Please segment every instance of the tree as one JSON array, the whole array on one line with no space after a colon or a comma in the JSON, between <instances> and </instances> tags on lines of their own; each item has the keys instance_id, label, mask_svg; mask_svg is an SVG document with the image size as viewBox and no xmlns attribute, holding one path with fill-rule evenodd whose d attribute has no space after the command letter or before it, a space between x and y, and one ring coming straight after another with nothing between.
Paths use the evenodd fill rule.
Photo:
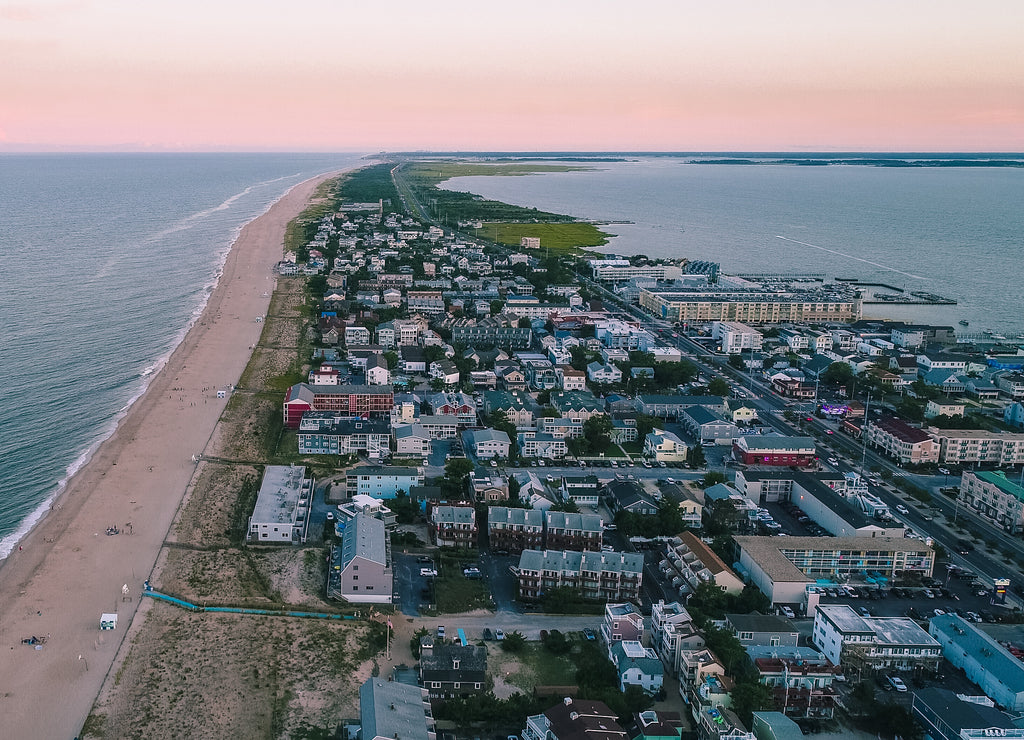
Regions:
<instances>
[{"instance_id":1,"label":"tree","mask_svg":"<svg viewBox=\"0 0 1024 740\"><path fill-rule=\"evenodd\" d=\"M398 363L398 355L393 351L389 351L382 354L387 364L389 370L393 370L397 367Z\"/></svg>"},{"instance_id":2,"label":"tree","mask_svg":"<svg viewBox=\"0 0 1024 740\"><path fill-rule=\"evenodd\" d=\"M847 385L853 380L854 376L853 370L849 364L845 362L833 362L820 376L821 382L831 385Z\"/></svg>"},{"instance_id":3,"label":"tree","mask_svg":"<svg viewBox=\"0 0 1024 740\"><path fill-rule=\"evenodd\" d=\"M729 358L728 363L732 368L739 370L743 370L746 366L741 354L736 353L734 354L730 354Z\"/></svg>"},{"instance_id":4,"label":"tree","mask_svg":"<svg viewBox=\"0 0 1024 740\"><path fill-rule=\"evenodd\" d=\"M731 700L731 707L738 717L746 726L750 726L753 712L758 711L771 710L775 708L774 699L771 689L767 686L756 681L745 681L736 685L730 694Z\"/></svg>"},{"instance_id":5,"label":"tree","mask_svg":"<svg viewBox=\"0 0 1024 740\"><path fill-rule=\"evenodd\" d=\"M428 345L423 349L426 362L428 366L435 362L445 358L444 348L439 345Z\"/></svg>"},{"instance_id":6,"label":"tree","mask_svg":"<svg viewBox=\"0 0 1024 740\"><path fill-rule=\"evenodd\" d=\"M560 630L555 629L548 632L543 636L541 641L544 648L548 651L556 655L565 655L572 651L572 644Z\"/></svg>"},{"instance_id":7,"label":"tree","mask_svg":"<svg viewBox=\"0 0 1024 740\"><path fill-rule=\"evenodd\" d=\"M614 427L611 418L605 414L598 414L587 419L583 425L583 436L587 441L590 451L595 452L604 452L609 446L611 442L611 433Z\"/></svg>"},{"instance_id":8,"label":"tree","mask_svg":"<svg viewBox=\"0 0 1024 740\"><path fill-rule=\"evenodd\" d=\"M520 631L513 631L506 634L503 640L501 646L504 651L514 653L518 653L522 651L525 646L526 642L525 636Z\"/></svg>"},{"instance_id":9,"label":"tree","mask_svg":"<svg viewBox=\"0 0 1024 740\"><path fill-rule=\"evenodd\" d=\"M518 321L517 328L524 328L528 329L532 327L532 323L530 317L521 317Z\"/></svg>"},{"instance_id":10,"label":"tree","mask_svg":"<svg viewBox=\"0 0 1024 740\"><path fill-rule=\"evenodd\" d=\"M491 314L497 314L501 312L504 306L504 301L500 300L492 300L490 303L490 310Z\"/></svg>"},{"instance_id":11,"label":"tree","mask_svg":"<svg viewBox=\"0 0 1024 740\"><path fill-rule=\"evenodd\" d=\"M689 454L689 464L692 469L700 469L705 467L707 462L705 454L702 445L698 444L692 447Z\"/></svg>"},{"instance_id":12,"label":"tree","mask_svg":"<svg viewBox=\"0 0 1024 740\"><path fill-rule=\"evenodd\" d=\"M443 380L439 378L431 379L429 385L432 391L439 392L444 390L445 384Z\"/></svg>"},{"instance_id":13,"label":"tree","mask_svg":"<svg viewBox=\"0 0 1024 740\"><path fill-rule=\"evenodd\" d=\"M729 396L731 389L727 381L720 377L714 377L707 386L709 395L726 397Z\"/></svg>"},{"instance_id":14,"label":"tree","mask_svg":"<svg viewBox=\"0 0 1024 740\"><path fill-rule=\"evenodd\" d=\"M706 489L719 483L724 483L728 480L725 474L717 471L710 471L703 476L700 484L702 489Z\"/></svg>"}]
</instances>

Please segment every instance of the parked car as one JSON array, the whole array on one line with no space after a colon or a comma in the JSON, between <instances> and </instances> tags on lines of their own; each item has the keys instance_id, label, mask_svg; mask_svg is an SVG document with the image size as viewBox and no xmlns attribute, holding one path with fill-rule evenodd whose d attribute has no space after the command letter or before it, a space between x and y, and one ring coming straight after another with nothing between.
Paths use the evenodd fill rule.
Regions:
<instances>
[{"instance_id":1,"label":"parked car","mask_svg":"<svg viewBox=\"0 0 1024 740\"><path fill-rule=\"evenodd\" d=\"M437 628L437 638L443 640L445 637L445 626L440 624Z\"/></svg>"},{"instance_id":2,"label":"parked car","mask_svg":"<svg viewBox=\"0 0 1024 740\"><path fill-rule=\"evenodd\" d=\"M434 562L430 556L422 555L416 558L416 562L420 564L431 564Z\"/></svg>"},{"instance_id":3,"label":"parked car","mask_svg":"<svg viewBox=\"0 0 1024 740\"><path fill-rule=\"evenodd\" d=\"M493 634L490 628L484 628L482 635L483 639L486 641L493 639Z\"/></svg>"},{"instance_id":4,"label":"parked car","mask_svg":"<svg viewBox=\"0 0 1024 740\"><path fill-rule=\"evenodd\" d=\"M791 607L784 605L779 608L781 614L785 617L791 619L795 618L795 614Z\"/></svg>"},{"instance_id":5,"label":"parked car","mask_svg":"<svg viewBox=\"0 0 1024 740\"><path fill-rule=\"evenodd\" d=\"M437 576L437 571L432 568L426 567L420 569L420 576L427 578L432 578Z\"/></svg>"},{"instance_id":6,"label":"parked car","mask_svg":"<svg viewBox=\"0 0 1024 740\"><path fill-rule=\"evenodd\" d=\"M901 504L897 504L895 507L898 512L905 515L909 513L908 509L905 505Z\"/></svg>"},{"instance_id":7,"label":"parked car","mask_svg":"<svg viewBox=\"0 0 1024 740\"><path fill-rule=\"evenodd\" d=\"M894 676L889 676L888 680L891 686L898 692L907 692L907 687L900 677Z\"/></svg>"},{"instance_id":8,"label":"parked car","mask_svg":"<svg viewBox=\"0 0 1024 740\"><path fill-rule=\"evenodd\" d=\"M584 636L586 640L591 641L596 640L596 634L593 629L589 628L584 628L582 631Z\"/></svg>"},{"instance_id":9,"label":"parked car","mask_svg":"<svg viewBox=\"0 0 1024 740\"><path fill-rule=\"evenodd\" d=\"M500 629L496 629L495 632L495 639L498 641L503 641L505 636L505 633Z\"/></svg>"}]
</instances>

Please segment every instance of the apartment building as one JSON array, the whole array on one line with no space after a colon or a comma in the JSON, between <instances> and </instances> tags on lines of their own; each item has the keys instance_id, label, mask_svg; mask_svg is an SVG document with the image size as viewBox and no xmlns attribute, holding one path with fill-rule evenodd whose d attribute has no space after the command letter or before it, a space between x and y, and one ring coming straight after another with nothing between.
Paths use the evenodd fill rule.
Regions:
<instances>
[{"instance_id":1,"label":"apartment building","mask_svg":"<svg viewBox=\"0 0 1024 740\"><path fill-rule=\"evenodd\" d=\"M283 405L283 415L285 426L290 429L298 429L303 415L309 411L330 411L351 417L382 418L390 415L394 402L393 388L389 386L338 385L314 386L304 383L299 383L291 387L287 393Z\"/></svg>"},{"instance_id":2,"label":"apartment building","mask_svg":"<svg viewBox=\"0 0 1024 740\"><path fill-rule=\"evenodd\" d=\"M861 617L849 605L819 605L815 613L812 635L813 642L833 664L847 666L864 674L893 670L932 674L937 671L942 657L942 648L937 640L931 636L912 619L904 617Z\"/></svg>"},{"instance_id":3,"label":"apartment building","mask_svg":"<svg viewBox=\"0 0 1024 740\"><path fill-rule=\"evenodd\" d=\"M565 588L578 592L584 599L602 601L636 601L639 597L643 568L643 559L640 554L611 552L587 552L552 550L526 550L521 554L519 564L515 571L518 578L520 598L531 601L554 588Z\"/></svg>"},{"instance_id":4,"label":"apartment building","mask_svg":"<svg viewBox=\"0 0 1024 740\"><path fill-rule=\"evenodd\" d=\"M961 503L1014 535L1024 533L1024 487L1007 479L1003 472L977 471L964 471L961 479L960 496Z\"/></svg>"},{"instance_id":5,"label":"apartment building","mask_svg":"<svg viewBox=\"0 0 1024 740\"><path fill-rule=\"evenodd\" d=\"M491 506L488 510L488 535L491 552L507 552L511 554L519 554L525 550L539 550L543 548L544 512L539 510Z\"/></svg>"},{"instance_id":6,"label":"apartment building","mask_svg":"<svg viewBox=\"0 0 1024 740\"><path fill-rule=\"evenodd\" d=\"M986 463L1002 466L1007 465L1012 466L1024 464L1024 434L1018 433L994 432L979 430L961 430L929 428L928 433L938 443L938 462L945 464L958 465L976 463Z\"/></svg>"},{"instance_id":7,"label":"apartment building","mask_svg":"<svg viewBox=\"0 0 1024 740\"><path fill-rule=\"evenodd\" d=\"M874 421L867 421L862 430L868 444L903 464L938 463L940 446L927 432L909 425L904 421L894 418L885 418Z\"/></svg>"},{"instance_id":8,"label":"apartment building","mask_svg":"<svg viewBox=\"0 0 1024 740\"><path fill-rule=\"evenodd\" d=\"M471 506L435 506L431 513L431 533L433 541L440 547L475 548L477 544L478 531L475 508Z\"/></svg>"},{"instance_id":9,"label":"apartment building","mask_svg":"<svg viewBox=\"0 0 1024 740\"><path fill-rule=\"evenodd\" d=\"M298 431L298 450L301 455L343 455L363 453L372 458L377 458L390 453L389 443L391 431L388 421L383 419L366 419L343 416L327 411L310 411L303 414Z\"/></svg>"},{"instance_id":10,"label":"apartment building","mask_svg":"<svg viewBox=\"0 0 1024 740\"><path fill-rule=\"evenodd\" d=\"M722 352L728 354L737 354L747 351L760 351L762 347L763 337L762 333L743 323L727 321L717 321L712 324L712 338L719 342Z\"/></svg>"}]
</instances>

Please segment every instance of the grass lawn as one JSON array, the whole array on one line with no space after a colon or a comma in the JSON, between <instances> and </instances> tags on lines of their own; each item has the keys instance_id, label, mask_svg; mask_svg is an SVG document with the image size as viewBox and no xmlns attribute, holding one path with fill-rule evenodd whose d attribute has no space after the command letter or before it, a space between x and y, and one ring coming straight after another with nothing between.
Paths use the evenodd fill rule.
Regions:
<instances>
[{"instance_id":1,"label":"grass lawn","mask_svg":"<svg viewBox=\"0 0 1024 740\"><path fill-rule=\"evenodd\" d=\"M632 455L642 455L644 447L644 442L640 440L637 440L632 442L622 443L620 446L622 450Z\"/></svg>"},{"instance_id":2,"label":"grass lawn","mask_svg":"<svg viewBox=\"0 0 1024 740\"><path fill-rule=\"evenodd\" d=\"M541 250L549 250L562 253L577 253L581 248L602 246L608 243L609 235L601 231L593 224L581 222L563 223L512 223L493 222L484 224L478 235L482 237L501 244L518 247L522 237L540 237Z\"/></svg>"},{"instance_id":3,"label":"grass lawn","mask_svg":"<svg viewBox=\"0 0 1024 740\"><path fill-rule=\"evenodd\" d=\"M548 651L538 642L528 642L520 653L507 653L501 649L500 643L490 643L488 650L488 661L491 672L495 675L501 675L507 683L515 686L528 694L538 685L574 685L576 681L576 668L571 654L566 656L556 656Z\"/></svg>"},{"instance_id":4,"label":"grass lawn","mask_svg":"<svg viewBox=\"0 0 1024 740\"><path fill-rule=\"evenodd\" d=\"M483 580L473 580L465 578L460 572L452 570L450 575L439 577L435 580L435 591L437 612L443 614L460 613L482 608L488 609L493 607L488 589Z\"/></svg>"}]
</instances>

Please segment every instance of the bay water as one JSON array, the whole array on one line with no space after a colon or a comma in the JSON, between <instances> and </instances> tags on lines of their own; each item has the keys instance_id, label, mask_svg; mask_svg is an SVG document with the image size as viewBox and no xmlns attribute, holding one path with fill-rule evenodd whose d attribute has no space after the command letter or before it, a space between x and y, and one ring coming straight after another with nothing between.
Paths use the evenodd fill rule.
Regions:
<instances>
[{"instance_id":1,"label":"bay water","mask_svg":"<svg viewBox=\"0 0 1024 740\"><path fill-rule=\"evenodd\" d=\"M686 157L661 157L589 164L590 170L517 176L475 176L450 179L442 187L475 193L491 199L597 221L625 221L599 227L614 236L602 251L624 255L645 254L651 257L701 259L719 263L730 274L785 273L823 273L827 276L883 283L901 289L934 293L957 300L957 306L865 305L865 316L954 325L963 332L988 329L1010 336L1024 331L1024 167L818 165L782 164L713 164ZM969 330L958 326L960 320L969 321Z\"/></svg>"}]
</instances>

